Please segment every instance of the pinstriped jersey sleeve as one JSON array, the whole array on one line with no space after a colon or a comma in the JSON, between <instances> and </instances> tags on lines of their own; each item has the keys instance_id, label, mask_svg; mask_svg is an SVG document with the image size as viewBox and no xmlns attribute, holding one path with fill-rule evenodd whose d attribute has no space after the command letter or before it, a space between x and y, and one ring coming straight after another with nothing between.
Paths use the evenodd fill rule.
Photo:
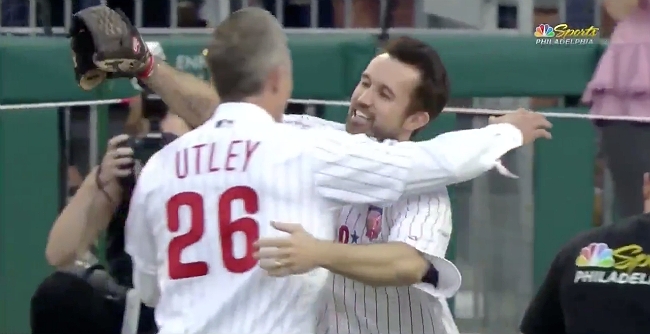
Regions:
<instances>
[{"instance_id":1,"label":"pinstriped jersey sleeve","mask_svg":"<svg viewBox=\"0 0 650 334\"><path fill-rule=\"evenodd\" d=\"M445 188L436 192L424 195L419 195L407 197L402 199L389 208L389 222L390 230L389 241L396 241L403 242L415 248L419 251L425 254L444 258L449 244L452 231L451 208L450 201Z\"/></svg>"},{"instance_id":2,"label":"pinstriped jersey sleeve","mask_svg":"<svg viewBox=\"0 0 650 334\"><path fill-rule=\"evenodd\" d=\"M441 259L446 259L446 252L449 245L452 230L451 205L446 189L444 188L430 194L407 197L402 199L389 208L387 214L388 226L390 226L389 242L401 242L411 246L420 252L424 258L435 266ZM454 287L450 285L438 287L424 283L417 283L412 286L442 300L435 301L440 308L442 327L454 328L453 318L444 314L444 297L448 297L454 294L460 286L460 279Z\"/></svg>"},{"instance_id":3,"label":"pinstriped jersey sleeve","mask_svg":"<svg viewBox=\"0 0 650 334\"><path fill-rule=\"evenodd\" d=\"M283 117L283 123L286 124L302 128L316 128L321 127L330 128L336 130L345 130L345 125L341 123L336 122L327 120L314 116L303 114L304 115L288 114Z\"/></svg>"},{"instance_id":4,"label":"pinstriped jersey sleeve","mask_svg":"<svg viewBox=\"0 0 650 334\"><path fill-rule=\"evenodd\" d=\"M509 124L494 124L483 128L449 132L438 136L428 141L418 143L408 142L400 142L395 146L401 146L413 156L417 156L414 167L409 174L405 189L406 195L424 194L435 190L440 187L463 182L475 178L501 164L498 159L511 150L523 145L523 138L520 130Z\"/></svg>"},{"instance_id":5,"label":"pinstriped jersey sleeve","mask_svg":"<svg viewBox=\"0 0 650 334\"><path fill-rule=\"evenodd\" d=\"M320 195L331 200L343 203L370 203L377 204L393 202L399 198L404 191L405 182L412 163L410 157L402 154L398 150L388 145L384 145L374 142L364 135L350 135L341 131L318 131L318 135L310 152L315 161L314 167L316 188ZM309 131L313 133L317 133L314 129Z\"/></svg>"},{"instance_id":6,"label":"pinstriped jersey sleeve","mask_svg":"<svg viewBox=\"0 0 650 334\"><path fill-rule=\"evenodd\" d=\"M327 198L345 203L360 203L383 204L395 202L403 195L414 195L425 194L445 186L474 178L495 167L499 158L506 153L522 144L522 136L519 130L508 124L497 124L478 129L451 132L423 142L400 142L387 144L374 142L364 135L351 135L341 131L308 131L315 137L310 152L315 162L314 166L316 187L321 195Z\"/></svg>"}]
</instances>

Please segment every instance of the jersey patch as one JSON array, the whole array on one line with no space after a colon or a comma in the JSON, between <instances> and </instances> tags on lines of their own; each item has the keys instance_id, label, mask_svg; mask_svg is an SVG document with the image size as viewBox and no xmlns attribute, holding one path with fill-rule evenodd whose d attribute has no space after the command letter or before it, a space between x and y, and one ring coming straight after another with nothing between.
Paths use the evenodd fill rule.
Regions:
<instances>
[{"instance_id":1,"label":"jersey patch","mask_svg":"<svg viewBox=\"0 0 650 334\"><path fill-rule=\"evenodd\" d=\"M366 236L370 240L374 240L380 235L382 228L382 222L383 208L371 205L370 205L368 209L367 217L366 222Z\"/></svg>"}]
</instances>

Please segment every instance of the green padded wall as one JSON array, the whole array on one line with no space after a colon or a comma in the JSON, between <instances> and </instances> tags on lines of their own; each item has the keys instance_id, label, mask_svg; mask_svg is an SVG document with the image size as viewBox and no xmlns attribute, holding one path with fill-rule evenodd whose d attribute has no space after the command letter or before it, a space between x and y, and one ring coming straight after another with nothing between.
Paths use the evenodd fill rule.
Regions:
<instances>
[{"instance_id":1,"label":"green padded wall","mask_svg":"<svg viewBox=\"0 0 650 334\"><path fill-rule=\"evenodd\" d=\"M556 253L566 241L579 232L588 229L592 226L594 202L594 163L597 150L595 128L591 122L583 119L553 119L553 140L538 141L535 148L534 177L535 186L534 273L535 286L539 286L544 278L547 270ZM568 108L564 109L548 110L556 112L575 112L580 110Z\"/></svg>"},{"instance_id":2,"label":"green padded wall","mask_svg":"<svg viewBox=\"0 0 650 334\"><path fill-rule=\"evenodd\" d=\"M0 199L0 297L0 333L29 333L29 309L30 297L39 283L50 271L44 256L45 245L50 227L57 215L59 190L58 186L59 152L58 142L57 113L55 109L38 109L40 110L20 111L10 110L0 111L0 188L2 192Z\"/></svg>"},{"instance_id":3,"label":"green padded wall","mask_svg":"<svg viewBox=\"0 0 650 334\"><path fill-rule=\"evenodd\" d=\"M602 49L600 45L573 45L569 47L538 47L533 37L455 35L451 36L429 35L419 35L421 39L436 47L447 67L452 85L452 94L457 97L546 96L580 95L591 75ZM68 40L61 38L27 37L0 37L0 103L30 103L75 100L93 100L93 92L83 92L77 86L74 78ZM375 53L375 37L367 35L341 34L296 34L289 37L294 63L295 89L294 94L295 98L341 99L350 94L361 72ZM206 78L206 72L201 52L208 41L208 37L175 36L157 38L163 47L169 63L183 70ZM104 98L121 98L133 95L133 89L125 79L111 85L109 94ZM48 62L40 61L43 54L48 55Z\"/></svg>"}]
</instances>

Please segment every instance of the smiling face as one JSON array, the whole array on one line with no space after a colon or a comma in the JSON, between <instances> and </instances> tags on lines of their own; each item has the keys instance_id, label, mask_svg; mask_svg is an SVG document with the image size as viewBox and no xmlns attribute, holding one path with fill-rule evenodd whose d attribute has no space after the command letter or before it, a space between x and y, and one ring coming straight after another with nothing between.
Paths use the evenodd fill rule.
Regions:
<instances>
[{"instance_id":1,"label":"smiling face","mask_svg":"<svg viewBox=\"0 0 650 334\"><path fill-rule=\"evenodd\" d=\"M363 133L381 140L387 139L408 140L413 131L427 124L429 116L425 111L413 110L412 105L413 96L421 81L420 71L415 67L402 62L385 53L376 57L369 63L352 95L351 102L347 117L346 128L349 133L356 134Z\"/></svg>"}]
</instances>

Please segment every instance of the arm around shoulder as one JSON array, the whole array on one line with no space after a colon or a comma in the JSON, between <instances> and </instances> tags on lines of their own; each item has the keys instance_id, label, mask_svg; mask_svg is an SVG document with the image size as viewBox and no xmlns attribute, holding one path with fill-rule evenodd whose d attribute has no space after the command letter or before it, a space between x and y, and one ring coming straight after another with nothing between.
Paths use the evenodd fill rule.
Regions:
<instances>
[{"instance_id":1,"label":"arm around shoulder","mask_svg":"<svg viewBox=\"0 0 650 334\"><path fill-rule=\"evenodd\" d=\"M314 116L306 114L296 115L298 114L286 114L283 119L283 123L300 127L305 128L323 127L341 131L345 131L345 124L340 123L333 121L328 120Z\"/></svg>"},{"instance_id":2,"label":"arm around shoulder","mask_svg":"<svg viewBox=\"0 0 650 334\"><path fill-rule=\"evenodd\" d=\"M351 135L344 132L322 131L315 135L315 142L312 153L315 160L316 184L322 196L338 201L350 203L370 203L379 204L395 202L403 195L415 195L427 193L438 188L472 179L495 167L499 158L509 151L523 144L521 131L509 124L495 124L484 128L451 132L423 142L397 142L392 145L375 142L362 135Z\"/></svg>"},{"instance_id":3,"label":"arm around shoulder","mask_svg":"<svg viewBox=\"0 0 650 334\"><path fill-rule=\"evenodd\" d=\"M321 196L340 203L367 203L380 204L396 201L403 193L407 176L412 164L412 158L389 146L380 144L363 135L351 135L345 132L313 129L308 132L312 139L309 151L313 160L315 185Z\"/></svg>"},{"instance_id":4,"label":"arm around shoulder","mask_svg":"<svg viewBox=\"0 0 650 334\"><path fill-rule=\"evenodd\" d=\"M449 132L438 136L430 140L416 143L408 142L396 143L396 147L402 146L405 151L409 150L414 162L405 189L406 194L411 195L423 194L437 188L462 182L475 178L497 166L497 161L508 152L523 145L523 137L521 131L511 124L494 124L482 128Z\"/></svg>"}]
</instances>

